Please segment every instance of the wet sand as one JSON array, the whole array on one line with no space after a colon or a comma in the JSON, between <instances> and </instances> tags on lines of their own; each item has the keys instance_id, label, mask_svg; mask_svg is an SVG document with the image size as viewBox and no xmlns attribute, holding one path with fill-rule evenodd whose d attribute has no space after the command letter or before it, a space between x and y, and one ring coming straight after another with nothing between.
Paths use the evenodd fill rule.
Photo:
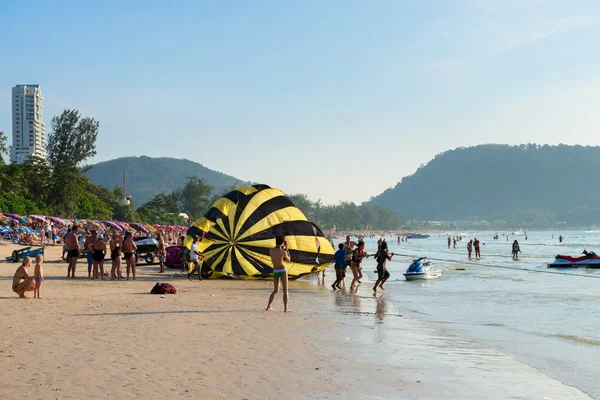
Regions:
<instances>
[{"instance_id":1,"label":"wet sand","mask_svg":"<svg viewBox=\"0 0 600 400\"><path fill-rule=\"evenodd\" d=\"M139 281L89 281L84 259L79 261L77 279L66 280L66 264L60 261L60 248L49 248L44 269L46 280L42 288L42 299L18 299L9 286L17 265L3 261L15 246L0 246L0 316L4 334L0 342L0 398L30 397L43 399L150 398L156 395L172 397L217 399L334 398L505 399L510 398L585 399L589 397L496 350L428 326L404 316L381 296L373 297L370 285L366 284L355 294L332 292L326 282L333 274L329 273L324 287L314 284L315 278L290 283L291 313L282 313L281 293L276 300L273 312L263 311L272 287L271 282L218 280L190 282L177 272L158 274L158 266L139 266ZM156 281L167 281L179 288L179 294L162 297L148 293Z\"/></svg>"}]
</instances>

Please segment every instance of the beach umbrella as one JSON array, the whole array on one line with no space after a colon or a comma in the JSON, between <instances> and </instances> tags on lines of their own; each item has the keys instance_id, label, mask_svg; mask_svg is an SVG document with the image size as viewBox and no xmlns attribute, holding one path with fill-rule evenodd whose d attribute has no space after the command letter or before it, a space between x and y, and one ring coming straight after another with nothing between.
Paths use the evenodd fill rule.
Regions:
<instances>
[{"instance_id":1,"label":"beach umbrella","mask_svg":"<svg viewBox=\"0 0 600 400\"><path fill-rule=\"evenodd\" d=\"M198 248L204 255L204 265L212 270L212 277L231 276L245 278L265 278L273 275L273 267L269 254L270 249L275 247L275 237L282 235L286 237L292 261L285 264L288 274L292 278L323 270L333 262L334 249L317 226L308 221L304 215L283 192L265 185L255 185L238 188L216 201L203 217L198 220L188 230L184 244L189 250L194 237L202 238Z\"/></svg>"},{"instance_id":2,"label":"beach umbrella","mask_svg":"<svg viewBox=\"0 0 600 400\"><path fill-rule=\"evenodd\" d=\"M47 217L48 220L56 224L61 225L67 225L66 221L60 218L56 217Z\"/></svg>"},{"instance_id":3,"label":"beach umbrella","mask_svg":"<svg viewBox=\"0 0 600 400\"><path fill-rule=\"evenodd\" d=\"M111 221L103 221L103 224L107 227L111 228L115 230L122 231L123 229L118 223Z\"/></svg>"},{"instance_id":4,"label":"beach umbrella","mask_svg":"<svg viewBox=\"0 0 600 400\"><path fill-rule=\"evenodd\" d=\"M133 222L129 224L132 228L141 233L147 234L148 232L148 231L143 225L138 223Z\"/></svg>"}]
</instances>

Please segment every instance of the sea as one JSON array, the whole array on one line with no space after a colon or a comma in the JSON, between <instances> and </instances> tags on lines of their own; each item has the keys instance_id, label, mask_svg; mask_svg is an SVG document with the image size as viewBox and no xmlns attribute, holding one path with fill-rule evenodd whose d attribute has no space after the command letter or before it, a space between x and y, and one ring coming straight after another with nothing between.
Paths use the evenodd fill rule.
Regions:
<instances>
[{"instance_id":1,"label":"sea","mask_svg":"<svg viewBox=\"0 0 600 400\"><path fill-rule=\"evenodd\" d=\"M600 269L583 268L564 270L548 269L547 264L553 261L556 254L580 255L584 249L600 253L600 231L527 232L527 241L524 232L478 232L460 231L432 235L427 239L413 239L398 244L396 236L386 238L391 252L398 254L386 265L391 275L385 290L378 293L404 313L437 328L479 341L496 348L517 359L568 385L579 388L594 398L600 398ZM428 257L434 270L441 270L442 276L437 280L407 282L402 275L412 260L419 257ZM466 247L469 240L477 237L482 243L480 261L468 260ZM362 285L371 284L376 278L374 261L370 259L362 265L370 280ZM514 239L519 241L521 252L518 260L512 260L511 249ZM463 241L448 249L447 235L462 235ZM367 252L374 253L377 247L376 239L365 239ZM499 241L492 238L495 233L500 235ZM563 243L559 242L558 236L563 235Z\"/></svg>"}]
</instances>

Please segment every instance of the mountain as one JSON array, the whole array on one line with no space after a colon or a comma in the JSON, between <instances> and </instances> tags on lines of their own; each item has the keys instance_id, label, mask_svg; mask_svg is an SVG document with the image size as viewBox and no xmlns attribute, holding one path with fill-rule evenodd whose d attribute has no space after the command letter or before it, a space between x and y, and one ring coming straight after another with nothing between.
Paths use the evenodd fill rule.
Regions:
<instances>
[{"instance_id":1,"label":"mountain","mask_svg":"<svg viewBox=\"0 0 600 400\"><path fill-rule=\"evenodd\" d=\"M169 192L183 187L187 181L187 177L196 175L214 188L212 193L218 193L236 184L246 183L231 176L209 169L198 163L186 159L142 157L125 157L103 162L93 165L86 174L93 183L112 190L116 186L123 187L123 171L127 171L127 191L132 197L132 201L136 206L140 206L151 199L157 194L163 192Z\"/></svg>"},{"instance_id":2,"label":"mountain","mask_svg":"<svg viewBox=\"0 0 600 400\"><path fill-rule=\"evenodd\" d=\"M600 171L600 147L560 145L556 146L528 144L516 146L500 145L483 145L446 151L418 169L414 174L403 178L398 184L370 200L370 204L398 209L406 220L445 220L482 218L524 223L551 224L559 221L587 225L600 223L600 187L597 176Z\"/></svg>"}]
</instances>

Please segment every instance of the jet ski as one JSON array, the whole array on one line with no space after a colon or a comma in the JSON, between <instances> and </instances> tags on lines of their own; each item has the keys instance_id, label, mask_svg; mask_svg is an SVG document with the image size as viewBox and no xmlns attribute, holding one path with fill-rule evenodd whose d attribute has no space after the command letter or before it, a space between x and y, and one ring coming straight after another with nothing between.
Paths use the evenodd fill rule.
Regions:
<instances>
[{"instance_id":1,"label":"jet ski","mask_svg":"<svg viewBox=\"0 0 600 400\"><path fill-rule=\"evenodd\" d=\"M158 251L158 241L151 237L145 236L134 238L134 242L137 247L138 254L143 253L152 253Z\"/></svg>"},{"instance_id":2,"label":"jet ski","mask_svg":"<svg viewBox=\"0 0 600 400\"><path fill-rule=\"evenodd\" d=\"M547 264L548 268L574 268L581 267L596 268L600 268L600 256L596 255L596 253L584 250L581 257L574 257L566 255L560 255L560 254L556 256L554 262Z\"/></svg>"},{"instance_id":3,"label":"jet ski","mask_svg":"<svg viewBox=\"0 0 600 400\"><path fill-rule=\"evenodd\" d=\"M422 280L428 280L437 278L441 276L441 271L439 270L431 271L431 262L425 261L427 257L423 257L413 261L403 275L407 281Z\"/></svg>"}]
</instances>

